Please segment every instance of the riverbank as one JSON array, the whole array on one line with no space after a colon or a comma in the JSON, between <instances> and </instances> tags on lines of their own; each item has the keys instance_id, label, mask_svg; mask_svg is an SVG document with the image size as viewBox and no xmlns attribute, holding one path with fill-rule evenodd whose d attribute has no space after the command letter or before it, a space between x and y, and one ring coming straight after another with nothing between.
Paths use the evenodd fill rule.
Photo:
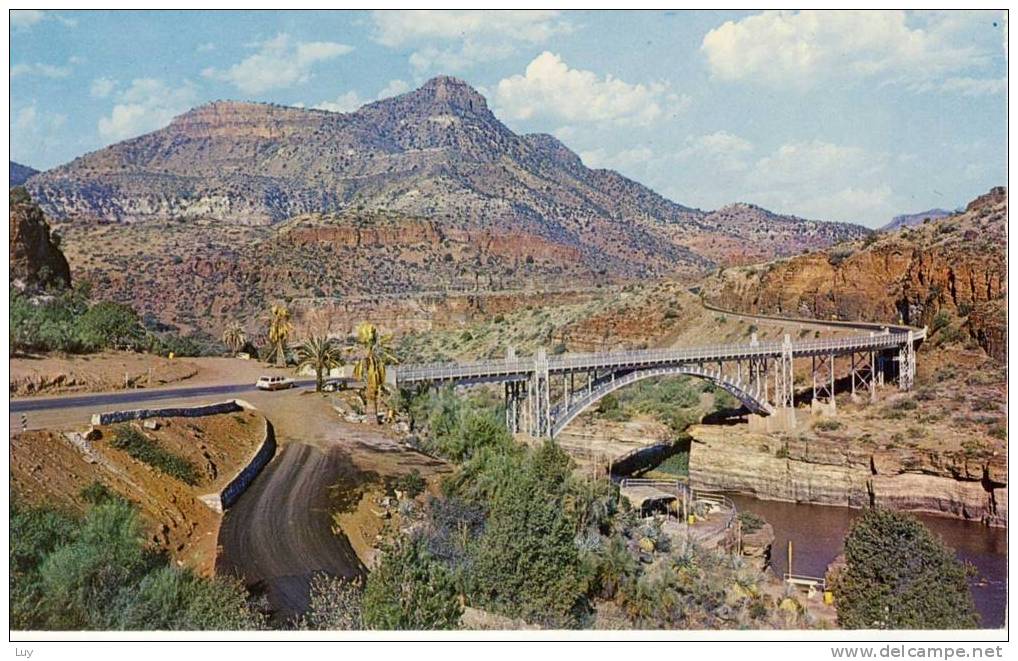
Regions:
<instances>
[{"instance_id":1,"label":"riverbank","mask_svg":"<svg viewBox=\"0 0 1018 661\"><path fill-rule=\"evenodd\" d=\"M812 576L823 576L828 566L843 550L844 539L853 520L861 513L859 509L762 500L744 495L730 494L740 511L752 512L762 517L773 527L774 539L771 555L771 565L775 574L780 575L787 570L787 550L789 540L793 545L793 573ZM953 549L960 560L971 564L977 573L970 580L971 591L984 628L1001 628L1005 622L1007 595L1007 533L1005 529L986 527L977 522L957 520L940 516L917 514L921 521Z\"/></svg>"}]
</instances>

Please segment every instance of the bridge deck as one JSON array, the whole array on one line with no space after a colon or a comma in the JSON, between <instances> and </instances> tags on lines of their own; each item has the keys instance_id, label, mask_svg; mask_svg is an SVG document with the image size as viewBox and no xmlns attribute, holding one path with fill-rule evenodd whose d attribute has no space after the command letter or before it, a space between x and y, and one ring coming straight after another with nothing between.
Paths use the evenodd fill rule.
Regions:
<instances>
[{"instance_id":1,"label":"bridge deck","mask_svg":"<svg viewBox=\"0 0 1018 661\"><path fill-rule=\"evenodd\" d=\"M776 358L781 356L785 345L781 342L767 342L755 344L733 344L671 349L662 349L570 354L547 358L548 374L555 374L587 371L594 369L642 368L651 366L741 360L753 358ZM538 368L534 357L506 360L491 360L462 363L450 363L403 365L392 371L397 384L443 381L512 381L525 379ZM925 329L904 329L900 327L890 327L886 332L829 339L791 342L792 357L805 357L890 349L907 344L910 330L913 341L925 339Z\"/></svg>"}]
</instances>

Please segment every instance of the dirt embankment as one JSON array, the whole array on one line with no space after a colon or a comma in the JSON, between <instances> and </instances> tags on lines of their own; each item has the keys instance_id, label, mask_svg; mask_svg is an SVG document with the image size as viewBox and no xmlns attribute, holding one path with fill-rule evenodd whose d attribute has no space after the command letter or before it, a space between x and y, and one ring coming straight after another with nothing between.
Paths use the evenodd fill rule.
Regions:
<instances>
[{"instance_id":1,"label":"dirt embankment","mask_svg":"<svg viewBox=\"0 0 1018 661\"><path fill-rule=\"evenodd\" d=\"M148 387L157 387L182 381L198 374L200 368L194 361L187 359L169 359L154 355L129 352L110 352L99 354L74 356L53 354L30 357L18 357L10 360L9 390L12 397L80 392L99 392Z\"/></svg>"},{"instance_id":2,"label":"dirt embankment","mask_svg":"<svg viewBox=\"0 0 1018 661\"><path fill-rule=\"evenodd\" d=\"M93 393L123 390L181 386L206 386L242 382L253 382L269 368L258 361L211 357L177 358L172 359L152 354L129 352L105 352L85 355L65 355L55 354L15 357L10 360L10 396L15 397L77 393Z\"/></svg>"},{"instance_id":3,"label":"dirt embankment","mask_svg":"<svg viewBox=\"0 0 1018 661\"><path fill-rule=\"evenodd\" d=\"M137 505L151 543L165 550L177 561L207 574L213 571L220 516L198 498L222 489L249 460L263 439L264 419L254 411L194 418L154 418L160 429L149 429L136 422L128 425L164 449L194 466L197 478L194 484L188 484L130 456L127 452L111 445L117 426L98 427L101 437L84 445L77 445L59 432L33 431L12 435L10 439L11 486L14 493L26 503L51 505L84 512L89 505L82 491L96 482Z\"/></svg>"}]
</instances>

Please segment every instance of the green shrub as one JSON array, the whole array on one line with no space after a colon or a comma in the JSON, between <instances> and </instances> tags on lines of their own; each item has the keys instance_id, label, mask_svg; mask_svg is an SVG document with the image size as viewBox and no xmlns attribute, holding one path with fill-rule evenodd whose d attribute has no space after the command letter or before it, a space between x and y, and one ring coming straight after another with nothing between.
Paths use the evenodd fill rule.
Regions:
<instances>
[{"instance_id":1,"label":"green shrub","mask_svg":"<svg viewBox=\"0 0 1018 661\"><path fill-rule=\"evenodd\" d=\"M123 501L124 499L100 482L96 481L91 483L82 489L79 494L85 501L93 505L98 505L104 503L118 500Z\"/></svg>"},{"instance_id":2,"label":"green shrub","mask_svg":"<svg viewBox=\"0 0 1018 661\"><path fill-rule=\"evenodd\" d=\"M363 587L360 579L350 579L319 573L313 576L310 582L308 609L296 620L296 628L303 630L359 630L364 628L362 607Z\"/></svg>"},{"instance_id":3,"label":"green shrub","mask_svg":"<svg viewBox=\"0 0 1018 661\"><path fill-rule=\"evenodd\" d=\"M846 567L834 584L839 626L852 629L946 629L975 628L979 622L967 581L973 569L959 562L950 548L913 516L882 509L865 511L853 524L845 540Z\"/></svg>"},{"instance_id":4,"label":"green shrub","mask_svg":"<svg viewBox=\"0 0 1018 661\"><path fill-rule=\"evenodd\" d=\"M263 628L265 619L249 600L249 595L238 580L231 578L207 579L169 564L164 556L146 549L135 509L123 499L111 499L93 507L81 520L45 509L11 507L11 624L13 629L60 630L110 630L133 629L158 630L227 630Z\"/></svg>"},{"instance_id":5,"label":"green shrub","mask_svg":"<svg viewBox=\"0 0 1018 661\"><path fill-rule=\"evenodd\" d=\"M514 472L508 476L494 496L483 534L479 540L469 581L471 597L481 606L512 617L520 617L530 622L553 627L574 626L583 603L585 588L578 551L574 542L575 526L565 511L565 485L569 482L571 462L566 454L554 443L546 442L541 448L528 454Z\"/></svg>"},{"instance_id":6,"label":"green shrub","mask_svg":"<svg viewBox=\"0 0 1018 661\"><path fill-rule=\"evenodd\" d=\"M409 473L401 475L390 481L391 489L386 489L393 492L397 490L405 493L408 498L413 499L424 491L426 483L419 470L415 468Z\"/></svg>"},{"instance_id":7,"label":"green shrub","mask_svg":"<svg viewBox=\"0 0 1018 661\"><path fill-rule=\"evenodd\" d=\"M125 451L133 458L143 462L162 472L190 485L197 485L199 477L197 469L187 460L164 449L136 429L128 425L120 425L114 431L114 437L110 443L112 447Z\"/></svg>"},{"instance_id":8,"label":"green shrub","mask_svg":"<svg viewBox=\"0 0 1018 661\"><path fill-rule=\"evenodd\" d=\"M822 431L834 431L840 429L842 426L841 422L830 418L825 418L816 422L815 429Z\"/></svg>"},{"instance_id":9,"label":"green shrub","mask_svg":"<svg viewBox=\"0 0 1018 661\"><path fill-rule=\"evenodd\" d=\"M368 628L382 630L420 630L453 629L458 626L462 612L452 575L445 567L434 559L420 539L403 538L394 545L384 549L378 565L368 576L362 603L364 623Z\"/></svg>"},{"instance_id":10,"label":"green shrub","mask_svg":"<svg viewBox=\"0 0 1018 661\"><path fill-rule=\"evenodd\" d=\"M144 334L139 318L132 308L125 305L108 301L104 301L94 305L82 315L77 324L79 338L84 346L94 351L107 348L118 349L135 349L140 347Z\"/></svg>"},{"instance_id":11,"label":"green shrub","mask_svg":"<svg viewBox=\"0 0 1018 661\"><path fill-rule=\"evenodd\" d=\"M660 464L653 470L677 476L684 476L688 475L689 469L689 451L685 450L677 453L669 457Z\"/></svg>"},{"instance_id":12,"label":"green shrub","mask_svg":"<svg viewBox=\"0 0 1018 661\"><path fill-rule=\"evenodd\" d=\"M761 516L749 511L741 511L738 515L738 519L741 524L743 533L747 534L751 534L762 529L766 522Z\"/></svg>"},{"instance_id":13,"label":"green shrub","mask_svg":"<svg viewBox=\"0 0 1018 661\"><path fill-rule=\"evenodd\" d=\"M946 327L950 324L951 320L949 312L945 309L941 309L936 313L931 321L931 332L935 333Z\"/></svg>"}]
</instances>

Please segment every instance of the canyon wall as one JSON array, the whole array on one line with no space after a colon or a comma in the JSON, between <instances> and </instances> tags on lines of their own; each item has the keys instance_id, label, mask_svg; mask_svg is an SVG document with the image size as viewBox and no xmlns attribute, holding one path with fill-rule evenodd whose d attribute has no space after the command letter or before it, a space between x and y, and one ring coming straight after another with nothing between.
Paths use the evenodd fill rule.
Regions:
<instances>
[{"instance_id":1,"label":"canyon wall","mask_svg":"<svg viewBox=\"0 0 1018 661\"><path fill-rule=\"evenodd\" d=\"M848 436L832 435L821 438L789 437L750 432L741 426L698 425L689 429L692 439L689 464L690 482L694 488L739 492L765 499L851 507L880 506L901 510L935 513L1002 526L1007 525L1007 455L998 454L986 459L970 459L955 453L940 453L932 449L896 448L878 448Z\"/></svg>"},{"instance_id":2,"label":"canyon wall","mask_svg":"<svg viewBox=\"0 0 1018 661\"><path fill-rule=\"evenodd\" d=\"M963 213L906 229L767 264L725 270L706 280L703 290L704 299L719 307L746 312L818 318L903 323L918 326L931 325L942 311L959 320L966 333L996 359L1006 357L1006 250L1007 190L998 187L970 203Z\"/></svg>"}]
</instances>

